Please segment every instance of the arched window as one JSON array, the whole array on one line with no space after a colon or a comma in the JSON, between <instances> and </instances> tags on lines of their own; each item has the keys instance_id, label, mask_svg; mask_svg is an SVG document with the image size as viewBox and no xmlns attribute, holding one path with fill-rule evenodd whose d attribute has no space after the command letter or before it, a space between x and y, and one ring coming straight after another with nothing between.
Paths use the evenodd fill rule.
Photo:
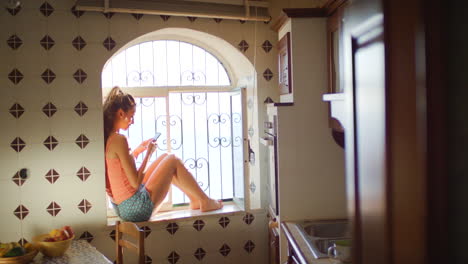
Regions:
<instances>
[{"instance_id":1,"label":"arched window","mask_svg":"<svg viewBox=\"0 0 468 264\"><path fill-rule=\"evenodd\" d=\"M201 187L209 196L216 199L231 200L243 195L244 170L243 165L243 134L242 97L239 92L232 93L233 86L227 70L218 59L204 49L190 43L174 40L157 40L139 43L123 50L112 57L106 64L102 73L102 84L104 92L114 86L118 86L133 95L137 102L137 109L134 119L134 123L127 132L128 143L132 149L144 140L153 137L157 131L162 134L158 140L157 150L151 161L168 151L182 159ZM162 209L170 210L175 205L187 203L189 201L179 189L173 188L166 199ZM141 154L137 163L142 163L143 156Z\"/></svg>"},{"instance_id":2,"label":"arched window","mask_svg":"<svg viewBox=\"0 0 468 264\"><path fill-rule=\"evenodd\" d=\"M126 87L169 87L192 86L230 86L231 84L229 77L222 63L210 53L199 47L189 43L173 40L155 40L141 43L128 48L122 51L115 56L105 65L102 77L103 87L111 87L115 86Z\"/></svg>"}]
</instances>

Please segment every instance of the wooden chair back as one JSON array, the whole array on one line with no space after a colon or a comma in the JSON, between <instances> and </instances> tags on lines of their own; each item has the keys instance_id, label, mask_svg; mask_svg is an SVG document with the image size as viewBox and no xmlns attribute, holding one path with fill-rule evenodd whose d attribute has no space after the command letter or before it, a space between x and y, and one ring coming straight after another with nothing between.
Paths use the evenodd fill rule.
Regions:
<instances>
[{"instance_id":1,"label":"wooden chair back","mask_svg":"<svg viewBox=\"0 0 468 264\"><path fill-rule=\"evenodd\" d=\"M116 224L116 240L115 238L116 244L117 257L116 264L123 264L123 249L125 248L134 253L138 255L138 264L145 264L144 241L144 231L138 227L135 223L131 222L123 222L117 221ZM136 244L128 239L129 236L133 238L136 242Z\"/></svg>"}]
</instances>

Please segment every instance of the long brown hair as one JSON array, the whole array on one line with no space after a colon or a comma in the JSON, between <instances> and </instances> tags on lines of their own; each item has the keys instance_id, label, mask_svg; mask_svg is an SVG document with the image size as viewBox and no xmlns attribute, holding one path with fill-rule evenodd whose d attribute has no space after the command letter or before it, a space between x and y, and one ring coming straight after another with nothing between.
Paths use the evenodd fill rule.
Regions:
<instances>
[{"instance_id":1,"label":"long brown hair","mask_svg":"<svg viewBox=\"0 0 468 264\"><path fill-rule=\"evenodd\" d=\"M117 111L121 109L125 112L127 112L133 108L136 104L134 98L129 94L122 91L118 86L114 86L107 96L104 102L103 107L104 132L104 144L106 145L108 139L112 132Z\"/></svg>"}]
</instances>

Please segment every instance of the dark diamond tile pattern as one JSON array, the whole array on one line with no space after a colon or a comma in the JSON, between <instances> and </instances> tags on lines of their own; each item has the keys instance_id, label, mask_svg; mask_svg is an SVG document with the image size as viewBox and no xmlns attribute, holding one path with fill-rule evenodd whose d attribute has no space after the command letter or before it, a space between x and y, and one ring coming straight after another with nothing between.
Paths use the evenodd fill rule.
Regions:
<instances>
[{"instance_id":1,"label":"dark diamond tile pattern","mask_svg":"<svg viewBox=\"0 0 468 264\"><path fill-rule=\"evenodd\" d=\"M47 1L43 3L40 8L40 12L46 17L50 16L54 11L54 9Z\"/></svg>"},{"instance_id":2,"label":"dark diamond tile pattern","mask_svg":"<svg viewBox=\"0 0 468 264\"><path fill-rule=\"evenodd\" d=\"M91 242L94 238L94 236L92 234L87 231L85 231L79 238L79 239L86 240L89 242Z\"/></svg>"},{"instance_id":3,"label":"dark diamond tile pattern","mask_svg":"<svg viewBox=\"0 0 468 264\"><path fill-rule=\"evenodd\" d=\"M248 225L249 225L253 222L255 218L253 214L249 213L248 213L243 217L243 221Z\"/></svg>"},{"instance_id":4,"label":"dark diamond tile pattern","mask_svg":"<svg viewBox=\"0 0 468 264\"><path fill-rule=\"evenodd\" d=\"M41 75L42 79L48 84L50 84L56 77L55 73L51 70L50 69L46 69Z\"/></svg>"},{"instance_id":5,"label":"dark diamond tile pattern","mask_svg":"<svg viewBox=\"0 0 468 264\"><path fill-rule=\"evenodd\" d=\"M177 231L179 227L177 223L170 223L166 226L166 230L172 235L174 235Z\"/></svg>"},{"instance_id":6,"label":"dark diamond tile pattern","mask_svg":"<svg viewBox=\"0 0 468 264\"><path fill-rule=\"evenodd\" d=\"M108 19L111 19L114 15L116 13L112 12L103 13L105 12L101 13Z\"/></svg>"},{"instance_id":7,"label":"dark diamond tile pattern","mask_svg":"<svg viewBox=\"0 0 468 264\"><path fill-rule=\"evenodd\" d=\"M52 184L53 184L59 179L60 175L55 169L50 169L45 176L46 179Z\"/></svg>"},{"instance_id":8,"label":"dark diamond tile pattern","mask_svg":"<svg viewBox=\"0 0 468 264\"><path fill-rule=\"evenodd\" d=\"M205 225L204 221L202 220L196 220L193 225L193 226L197 231L201 231Z\"/></svg>"},{"instance_id":9,"label":"dark diamond tile pattern","mask_svg":"<svg viewBox=\"0 0 468 264\"><path fill-rule=\"evenodd\" d=\"M172 251L167 258L167 259L169 262L169 263L173 264L177 263L180 257L175 251Z\"/></svg>"},{"instance_id":10,"label":"dark diamond tile pattern","mask_svg":"<svg viewBox=\"0 0 468 264\"><path fill-rule=\"evenodd\" d=\"M21 205L20 205L15 209L14 214L15 216L21 220L23 220L29 213L29 211L25 206Z\"/></svg>"},{"instance_id":11,"label":"dark diamond tile pattern","mask_svg":"<svg viewBox=\"0 0 468 264\"><path fill-rule=\"evenodd\" d=\"M52 136L50 136L43 142L45 147L46 147L51 151L58 145L58 141Z\"/></svg>"},{"instance_id":12,"label":"dark diamond tile pattern","mask_svg":"<svg viewBox=\"0 0 468 264\"><path fill-rule=\"evenodd\" d=\"M29 243L29 241L24 238L21 238L18 242L19 244L23 246L27 243Z\"/></svg>"},{"instance_id":13,"label":"dark diamond tile pattern","mask_svg":"<svg viewBox=\"0 0 468 264\"><path fill-rule=\"evenodd\" d=\"M198 17L189 17L191 16L187 17L187 18L190 22L194 22L197 18Z\"/></svg>"},{"instance_id":14,"label":"dark diamond tile pattern","mask_svg":"<svg viewBox=\"0 0 468 264\"><path fill-rule=\"evenodd\" d=\"M19 119L24 112L24 109L20 104L16 103L9 109L9 113L15 117L15 118Z\"/></svg>"},{"instance_id":15,"label":"dark diamond tile pattern","mask_svg":"<svg viewBox=\"0 0 468 264\"><path fill-rule=\"evenodd\" d=\"M81 179L83 182L87 180L91 174L89 170L85 167L84 166L82 167L78 170L76 176L77 174L77 177Z\"/></svg>"},{"instance_id":16,"label":"dark diamond tile pattern","mask_svg":"<svg viewBox=\"0 0 468 264\"><path fill-rule=\"evenodd\" d=\"M52 48L55 44L55 42L50 36L46 35L40 40L40 45L46 50L48 50Z\"/></svg>"},{"instance_id":17,"label":"dark diamond tile pattern","mask_svg":"<svg viewBox=\"0 0 468 264\"><path fill-rule=\"evenodd\" d=\"M86 42L85 41L81 36L77 36L72 42L72 44L76 49L80 51L81 50L86 46Z\"/></svg>"},{"instance_id":18,"label":"dark diamond tile pattern","mask_svg":"<svg viewBox=\"0 0 468 264\"><path fill-rule=\"evenodd\" d=\"M136 20L140 20L143 16L143 14L138 14L132 13L132 15Z\"/></svg>"},{"instance_id":19,"label":"dark diamond tile pattern","mask_svg":"<svg viewBox=\"0 0 468 264\"><path fill-rule=\"evenodd\" d=\"M75 141L75 142L79 147L83 149L84 148L88 145L89 141L89 140L85 135L81 134Z\"/></svg>"},{"instance_id":20,"label":"dark diamond tile pattern","mask_svg":"<svg viewBox=\"0 0 468 264\"><path fill-rule=\"evenodd\" d=\"M239 51L240 49L243 53L244 52L249 48L249 44L244 40L242 40L238 45Z\"/></svg>"},{"instance_id":21,"label":"dark diamond tile pattern","mask_svg":"<svg viewBox=\"0 0 468 264\"><path fill-rule=\"evenodd\" d=\"M250 240L249 240L245 243L244 248L248 253L251 253L255 247L255 244Z\"/></svg>"},{"instance_id":22,"label":"dark diamond tile pattern","mask_svg":"<svg viewBox=\"0 0 468 264\"><path fill-rule=\"evenodd\" d=\"M51 117L57 112L57 109L55 105L50 102L46 104L42 109L43 113L50 118Z\"/></svg>"},{"instance_id":23,"label":"dark diamond tile pattern","mask_svg":"<svg viewBox=\"0 0 468 264\"><path fill-rule=\"evenodd\" d=\"M253 193L255 193L256 189L256 186L254 182L253 181L250 185L250 191Z\"/></svg>"},{"instance_id":24,"label":"dark diamond tile pattern","mask_svg":"<svg viewBox=\"0 0 468 264\"><path fill-rule=\"evenodd\" d=\"M206 252L203 248L199 248L195 251L194 255L197 260L199 260L199 261L203 259L206 254Z\"/></svg>"},{"instance_id":25,"label":"dark diamond tile pattern","mask_svg":"<svg viewBox=\"0 0 468 264\"><path fill-rule=\"evenodd\" d=\"M72 14L77 18L81 17L85 12L86 11L82 11L76 10L76 5L72 7L71 10Z\"/></svg>"},{"instance_id":26,"label":"dark diamond tile pattern","mask_svg":"<svg viewBox=\"0 0 468 264\"><path fill-rule=\"evenodd\" d=\"M19 186L21 186L25 183L27 179L23 179L20 175L20 171L16 172L14 176L12 177L12 181Z\"/></svg>"},{"instance_id":27,"label":"dark diamond tile pattern","mask_svg":"<svg viewBox=\"0 0 468 264\"><path fill-rule=\"evenodd\" d=\"M21 152L22 150L26 145L26 143L19 137L16 138L12 141L10 146L17 152Z\"/></svg>"},{"instance_id":28,"label":"dark diamond tile pattern","mask_svg":"<svg viewBox=\"0 0 468 264\"><path fill-rule=\"evenodd\" d=\"M86 80L87 76L87 75L82 69L78 69L73 75L74 78L77 82L81 84Z\"/></svg>"},{"instance_id":29,"label":"dark diamond tile pattern","mask_svg":"<svg viewBox=\"0 0 468 264\"><path fill-rule=\"evenodd\" d=\"M47 212L51 215L54 216L58 215L58 214L61 210L61 209L60 205L55 202L51 202L47 208Z\"/></svg>"},{"instance_id":30,"label":"dark diamond tile pattern","mask_svg":"<svg viewBox=\"0 0 468 264\"><path fill-rule=\"evenodd\" d=\"M8 78L11 79L9 80L15 84L17 84L22 80L24 76L23 75L19 70L15 68L8 74Z\"/></svg>"},{"instance_id":31,"label":"dark diamond tile pattern","mask_svg":"<svg viewBox=\"0 0 468 264\"><path fill-rule=\"evenodd\" d=\"M273 46L272 46L271 42L270 42L267 40L265 40L262 45L262 49L267 53L271 50Z\"/></svg>"},{"instance_id":32,"label":"dark diamond tile pattern","mask_svg":"<svg viewBox=\"0 0 468 264\"><path fill-rule=\"evenodd\" d=\"M221 254L226 257L230 253L231 249L227 244L223 244L221 248L219 250L220 254Z\"/></svg>"},{"instance_id":33,"label":"dark diamond tile pattern","mask_svg":"<svg viewBox=\"0 0 468 264\"><path fill-rule=\"evenodd\" d=\"M140 228L143 230L143 231L145 235L145 239L146 238L151 234L151 228L147 226L144 226Z\"/></svg>"},{"instance_id":34,"label":"dark diamond tile pattern","mask_svg":"<svg viewBox=\"0 0 468 264\"><path fill-rule=\"evenodd\" d=\"M269 68L268 68L264 71L263 76L267 81L270 81L272 79L273 75L273 74Z\"/></svg>"},{"instance_id":35,"label":"dark diamond tile pattern","mask_svg":"<svg viewBox=\"0 0 468 264\"><path fill-rule=\"evenodd\" d=\"M85 214L91 210L92 206L92 204L88 201L85 199L84 199L79 203L78 208Z\"/></svg>"},{"instance_id":36,"label":"dark diamond tile pattern","mask_svg":"<svg viewBox=\"0 0 468 264\"><path fill-rule=\"evenodd\" d=\"M104 47L109 51L113 49L116 45L116 43L111 37L107 37L109 38L106 38L103 42Z\"/></svg>"},{"instance_id":37,"label":"dark diamond tile pattern","mask_svg":"<svg viewBox=\"0 0 468 264\"><path fill-rule=\"evenodd\" d=\"M109 234L109 236L111 239L115 241L116 236L116 232L114 228Z\"/></svg>"},{"instance_id":38,"label":"dark diamond tile pattern","mask_svg":"<svg viewBox=\"0 0 468 264\"><path fill-rule=\"evenodd\" d=\"M8 46L14 50L18 49L22 44L23 43L21 39L16 35L11 35L7 41Z\"/></svg>"},{"instance_id":39,"label":"dark diamond tile pattern","mask_svg":"<svg viewBox=\"0 0 468 264\"><path fill-rule=\"evenodd\" d=\"M88 108L85 103L84 103L80 101L75 107L74 109L75 111L79 116L83 116L88 110Z\"/></svg>"},{"instance_id":40,"label":"dark diamond tile pattern","mask_svg":"<svg viewBox=\"0 0 468 264\"><path fill-rule=\"evenodd\" d=\"M160 16L163 20L164 21L170 20L168 19L172 16L164 15L160 15Z\"/></svg>"},{"instance_id":41,"label":"dark diamond tile pattern","mask_svg":"<svg viewBox=\"0 0 468 264\"><path fill-rule=\"evenodd\" d=\"M21 4L15 8L6 8L9 13L13 16L14 16L20 12L22 8L21 5Z\"/></svg>"},{"instance_id":42,"label":"dark diamond tile pattern","mask_svg":"<svg viewBox=\"0 0 468 264\"><path fill-rule=\"evenodd\" d=\"M240 23L243 24L247 21L244 20L239 20Z\"/></svg>"},{"instance_id":43,"label":"dark diamond tile pattern","mask_svg":"<svg viewBox=\"0 0 468 264\"><path fill-rule=\"evenodd\" d=\"M217 18L212 19L217 23L218 23L218 24L222 22L223 19Z\"/></svg>"},{"instance_id":44,"label":"dark diamond tile pattern","mask_svg":"<svg viewBox=\"0 0 468 264\"><path fill-rule=\"evenodd\" d=\"M224 228L225 228L229 225L230 221L231 220L227 217L221 217L218 222L219 222L220 225Z\"/></svg>"}]
</instances>

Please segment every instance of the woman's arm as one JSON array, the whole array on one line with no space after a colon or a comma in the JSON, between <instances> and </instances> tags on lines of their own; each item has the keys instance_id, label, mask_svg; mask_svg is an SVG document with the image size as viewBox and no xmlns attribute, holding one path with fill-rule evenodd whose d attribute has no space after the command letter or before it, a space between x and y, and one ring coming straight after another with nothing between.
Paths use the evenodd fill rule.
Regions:
<instances>
[{"instance_id":1,"label":"woman's arm","mask_svg":"<svg viewBox=\"0 0 468 264\"><path fill-rule=\"evenodd\" d=\"M131 154L136 160L138 156L147 149L148 145L153 139L151 138L149 139L144 141L137 147L131 152Z\"/></svg>"},{"instance_id":2,"label":"woman's arm","mask_svg":"<svg viewBox=\"0 0 468 264\"><path fill-rule=\"evenodd\" d=\"M129 182L131 186L137 189L140 185L143 179L143 175L138 175L140 174L140 170L137 171L135 163L133 156L129 154L128 149L128 143L126 138L122 135L116 135L116 137L113 141L111 146L109 146L115 153L119 159L126 175L127 175Z\"/></svg>"}]
</instances>

